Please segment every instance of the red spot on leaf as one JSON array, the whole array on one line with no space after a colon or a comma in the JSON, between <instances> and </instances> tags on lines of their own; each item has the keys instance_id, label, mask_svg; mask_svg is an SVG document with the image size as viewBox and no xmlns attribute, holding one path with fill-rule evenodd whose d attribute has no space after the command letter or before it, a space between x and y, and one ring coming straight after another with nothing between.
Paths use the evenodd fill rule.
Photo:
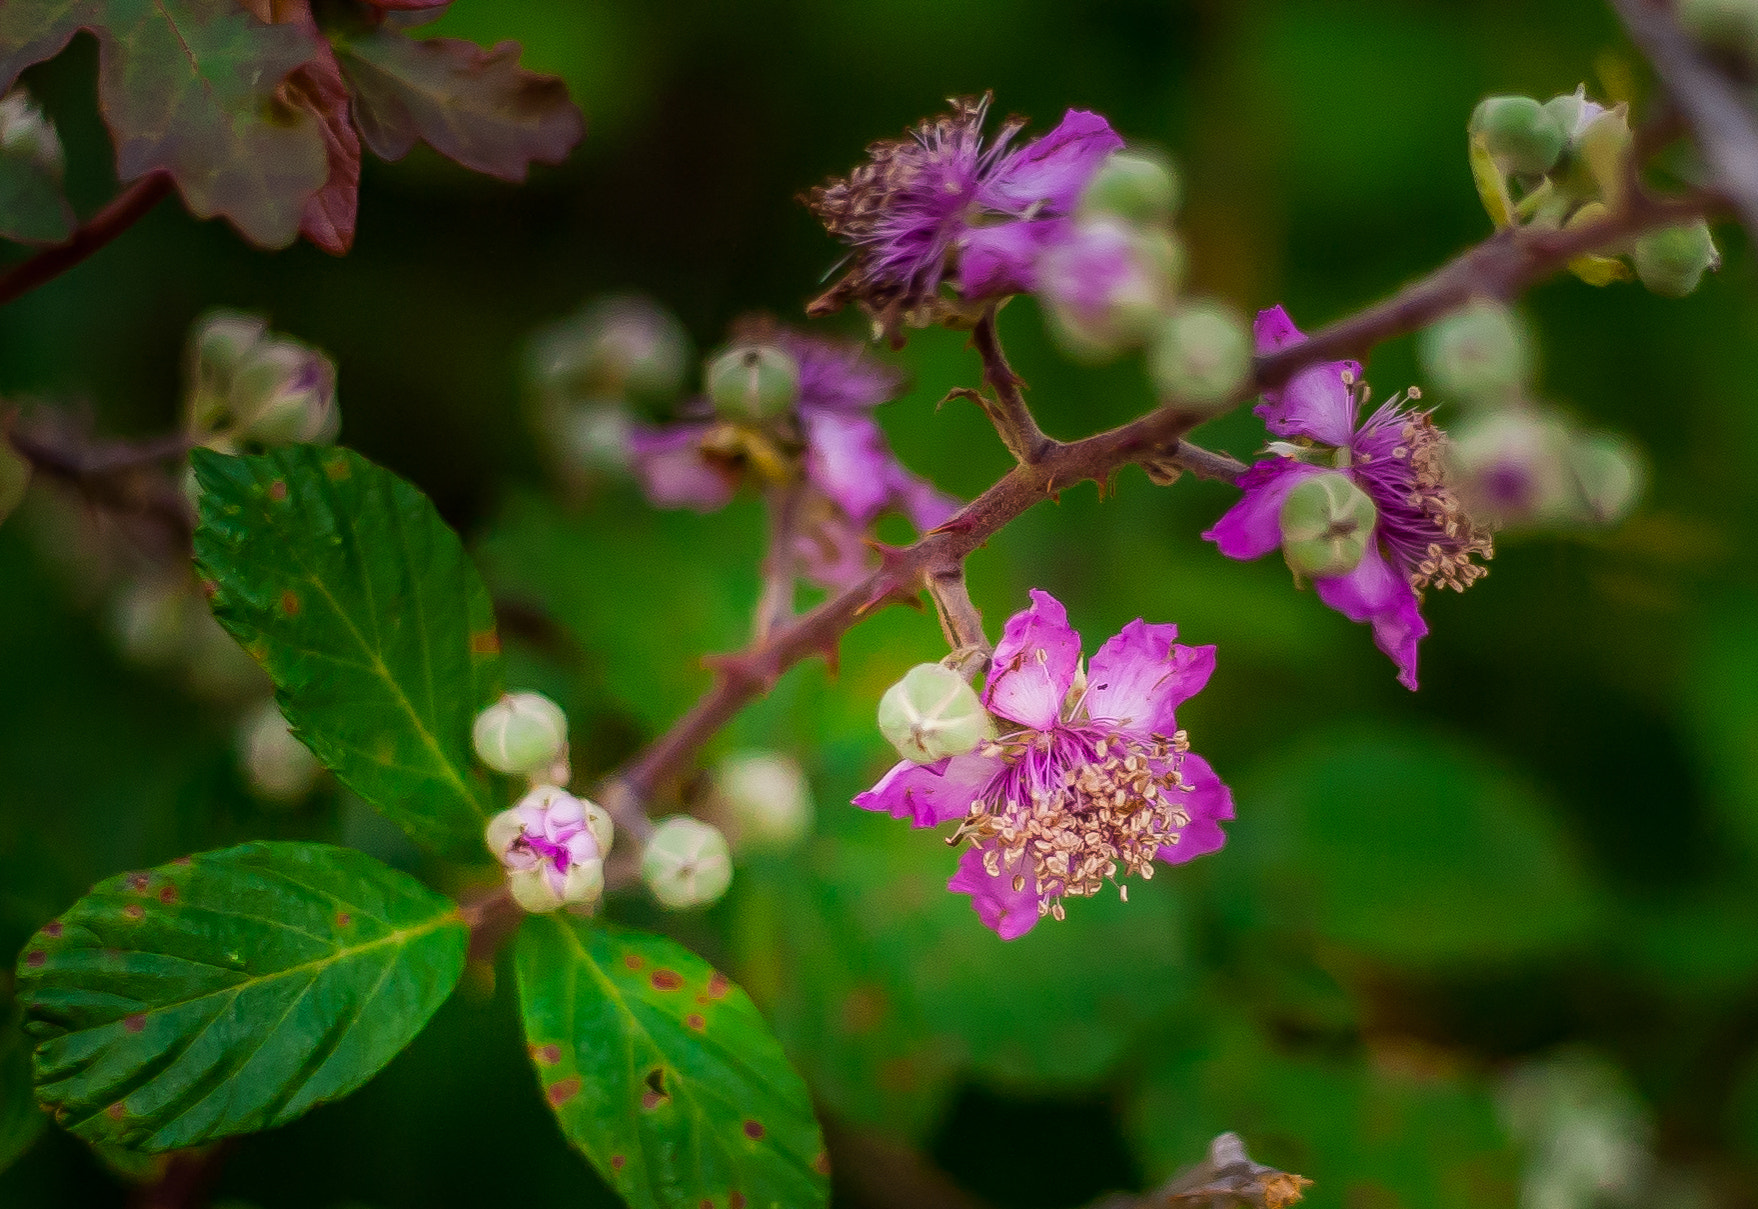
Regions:
<instances>
[{"instance_id":1,"label":"red spot on leaf","mask_svg":"<svg viewBox=\"0 0 1758 1209\"><path fill-rule=\"evenodd\" d=\"M205 577L201 577L198 582L201 590L205 598L211 599L216 596L219 590L219 586L216 582Z\"/></svg>"},{"instance_id":2,"label":"red spot on leaf","mask_svg":"<svg viewBox=\"0 0 1758 1209\"><path fill-rule=\"evenodd\" d=\"M134 1013L125 1017L123 1022L126 1030L131 1033L139 1033L144 1029L146 1017L144 1013Z\"/></svg>"},{"instance_id":3,"label":"red spot on leaf","mask_svg":"<svg viewBox=\"0 0 1758 1209\"><path fill-rule=\"evenodd\" d=\"M638 970L642 968L644 964L643 960L639 955L631 953L624 956L624 963L626 967L632 970Z\"/></svg>"},{"instance_id":4,"label":"red spot on leaf","mask_svg":"<svg viewBox=\"0 0 1758 1209\"><path fill-rule=\"evenodd\" d=\"M718 971L711 973L707 986L707 994L714 999L724 998L730 987L730 983L726 976Z\"/></svg>"},{"instance_id":5,"label":"red spot on leaf","mask_svg":"<svg viewBox=\"0 0 1758 1209\"><path fill-rule=\"evenodd\" d=\"M62 935L64 930L64 926L61 921L58 920L49 922L42 930L44 934L52 938L56 938Z\"/></svg>"},{"instance_id":6,"label":"red spot on leaf","mask_svg":"<svg viewBox=\"0 0 1758 1209\"><path fill-rule=\"evenodd\" d=\"M301 604L298 596L291 590L285 590L280 599L280 608L286 616L295 616L300 612Z\"/></svg>"},{"instance_id":7,"label":"red spot on leaf","mask_svg":"<svg viewBox=\"0 0 1758 1209\"><path fill-rule=\"evenodd\" d=\"M570 1076L549 1086L546 1093L549 1103L554 1107L559 1107L579 1093L582 1087L582 1080L577 1076Z\"/></svg>"},{"instance_id":8,"label":"red spot on leaf","mask_svg":"<svg viewBox=\"0 0 1758 1209\"><path fill-rule=\"evenodd\" d=\"M700 1209L714 1209L713 1201L710 1199L705 1199L701 1202Z\"/></svg>"},{"instance_id":9,"label":"red spot on leaf","mask_svg":"<svg viewBox=\"0 0 1758 1209\"><path fill-rule=\"evenodd\" d=\"M144 909L141 905L134 903L130 903L123 908L122 913L125 917L131 920L137 921L143 918L145 913Z\"/></svg>"},{"instance_id":10,"label":"red spot on leaf","mask_svg":"<svg viewBox=\"0 0 1758 1209\"><path fill-rule=\"evenodd\" d=\"M743 1130L746 1136L754 1140L761 1140L765 1135L766 1131L763 1125L755 1120L748 1119L743 1122Z\"/></svg>"},{"instance_id":11,"label":"red spot on leaf","mask_svg":"<svg viewBox=\"0 0 1758 1209\"><path fill-rule=\"evenodd\" d=\"M619 1171L626 1163L626 1156L620 1154L611 1156L610 1161L612 1168Z\"/></svg>"},{"instance_id":12,"label":"red spot on leaf","mask_svg":"<svg viewBox=\"0 0 1758 1209\"><path fill-rule=\"evenodd\" d=\"M41 950L33 950L26 953L25 958L26 965L32 967L40 967L46 962L46 953Z\"/></svg>"},{"instance_id":13,"label":"red spot on leaf","mask_svg":"<svg viewBox=\"0 0 1758 1209\"><path fill-rule=\"evenodd\" d=\"M193 860L191 856L185 855L173 859L170 864L181 866L192 866Z\"/></svg>"},{"instance_id":14,"label":"red spot on leaf","mask_svg":"<svg viewBox=\"0 0 1758 1209\"><path fill-rule=\"evenodd\" d=\"M678 973L668 969L661 969L656 971L651 975L650 982L655 989L663 991L672 991L681 988L684 984L684 978Z\"/></svg>"},{"instance_id":15,"label":"red spot on leaf","mask_svg":"<svg viewBox=\"0 0 1758 1209\"><path fill-rule=\"evenodd\" d=\"M134 873L127 876L126 881L127 888L136 892L143 892L149 888L149 876L144 873Z\"/></svg>"},{"instance_id":16,"label":"red spot on leaf","mask_svg":"<svg viewBox=\"0 0 1758 1209\"><path fill-rule=\"evenodd\" d=\"M350 477L350 470L346 459L342 457L337 457L325 463L324 468L327 476L333 481L341 481Z\"/></svg>"},{"instance_id":17,"label":"red spot on leaf","mask_svg":"<svg viewBox=\"0 0 1758 1209\"><path fill-rule=\"evenodd\" d=\"M269 485L268 494L270 499L277 502L286 500L288 493L287 483L282 480L275 480Z\"/></svg>"},{"instance_id":18,"label":"red spot on leaf","mask_svg":"<svg viewBox=\"0 0 1758 1209\"><path fill-rule=\"evenodd\" d=\"M562 1054L560 1046L555 1044L549 1044L534 1048L533 1056L539 1061L547 1065L557 1064L561 1060Z\"/></svg>"},{"instance_id":19,"label":"red spot on leaf","mask_svg":"<svg viewBox=\"0 0 1758 1209\"><path fill-rule=\"evenodd\" d=\"M648 1091L643 1093L641 1103L642 1109L651 1111L667 1101L669 1097L661 1093Z\"/></svg>"},{"instance_id":20,"label":"red spot on leaf","mask_svg":"<svg viewBox=\"0 0 1758 1209\"><path fill-rule=\"evenodd\" d=\"M470 640L470 649L473 654L484 655L498 654L501 650L501 644L497 632L491 630L486 632L472 634Z\"/></svg>"},{"instance_id":21,"label":"red spot on leaf","mask_svg":"<svg viewBox=\"0 0 1758 1209\"><path fill-rule=\"evenodd\" d=\"M175 884L167 883L161 889L158 896L161 902L168 905L176 903L179 897L178 890Z\"/></svg>"},{"instance_id":22,"label":"red spot on leaf","mask_svg":"<svg viewBox=\"0 0 1758 1209\"><path fill-rule=\"evenodd\" d=\"M125 1109L124 1105L121 1101L117 1101L108 1106L104 1111L106 1117L113 1121L121 1121L125 1115Z\"/></svg>"},{"instance_id":23,"label":"red spot on leaf","mask_svg":"<svg viewBox=\"0 0 1758 1209\"><path fill-rule=\"evenodd\" d=\"M820 1152L812 1162L813 1169L821 1175L828 1176L831 1171L829 1156L826 1152Z\"/></svg>"},{"instance_id":24,"label":"red spot on leaf","mask_svg":"<svg viewBox=\"0 0 1758 1209\"><path fill-rule=\"evenodd\" d=\"M689 1028L696 1031L703 1031L705 1028L705 1020L700 1014L692 1013L686 1017L686 1023Z\"/></svg>"},{"instance_id":25,"label":"red spot on leaf","mask_svg":"<svg viewBox=\"0 0 1758 1209\"><path fill-rule=\"evenodd\" d=\"M746 1202L745 1197L738 1191L729 1192L728 1209L744 1209Z\"/></svg>"},{"instance_id":26,"label":"red spot on leaf","mask_svg":"<svg viewBox=\"0 0 1758 1209\"><path fill-rule=\"evenodd\" d=\"M346 912L338 912L335 917L335 923L338 928L347 928L351 923L351 915Z\"/></svg>"}]
</instances>

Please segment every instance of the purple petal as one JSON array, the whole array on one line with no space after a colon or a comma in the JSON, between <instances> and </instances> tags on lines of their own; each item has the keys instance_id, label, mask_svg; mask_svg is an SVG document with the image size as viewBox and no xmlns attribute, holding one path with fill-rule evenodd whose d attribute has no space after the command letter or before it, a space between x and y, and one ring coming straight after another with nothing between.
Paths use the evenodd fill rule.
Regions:
<instances>
[{"instance_id":1,"label":"purple petal","mask_svg":"<svg viewBox=\"0 0 1758 1209\"><path fill-rule=\"evenodd\" d=\"M1009 618L995 652L982 701L990 711L1037 730L1048 729L1059 720L1063 701L1074 680L1080 657L1080 636L1068 626L1065 608L1050 594L1034 588L1030 593L1033 605Z\"/></svg>"},{"instance_id":2,"label":"purple petal","mask_svg":"<svg viewBox=\"0 0 1758 1209\"><path fill-rule=\"evenodd\" d=\"M1175 708L1203 688L1214 670L1215 646L1190 647L1174 644L1178 628L1172 624L1149 625L1137 618L1102 646L1089 662L1087 704L1089 717L1127 723L1129 729L1168 735L1176 731Z\"/></svg>"},{"instance_id":3,"label":"purple petal","mask_svg":"<svg viewBox=\"0 0 1758 1209\"><path fill-rule=\"evenodd\" d=\"M634 470L650 502L662 508L688 508L704 512L717 510L731 500L736 486L731 477L703 456L700 446L701 438L710 426L706 424L681 424L662 428L635 426L628 437Z\"/></svg>"},{"instance_id":4,"label":"purple petal","mask_svg":"<svg viewBox=\"0 0 1758 1209\"><path fill-rule=\"evenodd\" d=\"M866 415L823 410L801 412L807 442L806 471L811 482L858 526L864 527L882 510L889 494L889 480L894 463L878 425Z\"/></svg>"},{"instance_id":5,"label":"purple petal","mask_svg":"<svg viewBox=\"0 0 1758 1209\"><path fill-rule=\"evenodd\" d=\"M1085 187L1106 157L1125 145L1102 116L1086 111L1069 110L1056 128L1007 156L979 189L978 202L992 209L1020 216L1036 208L1057 215L1071 212Z\"/></svg>"},{"instance_id":6,"label":"purple petal","mask_svg":"<svg viewBox=\"0 0 1758 1209\"><path fill-rule=\"evenodd\" d=\"M850 521L838 508L818 500L814 518L796 533L792 548L801 574L817 586L837 591L853 586L866 578L871 569L870 550L865 541L863 528Z\"/></svg>"},{"instance_id":7,"label":"purple petal","mask_svg":"<svg viewBox=\"0 0 1758 1209\"><path fill-rule=\"evenodd\" d=\"M800 378L799 406L804 410L865 411L897 397L902 391L905 379L900 371L867 355L862 344L812 337L783 328L774 338L797 362Z\"/></svg>"},{"instance_id":8,"label":"purple petal","mask_svg":"<svg viewBox=\"0 0 1758 1209\"><path fill-rule=\"evenodd\" d=\"M1226 557L1242 560L1256 559L1278 548L1281 544L1280 511L1288 493L1300 480L1325 472L1320 468L1282 458L1257 462L1241 478L1242 497L1202 538L1215 542Z\"/></svg>"},{"instance_id":9,"label":"purple petal","mask_svg":"<svg viewBox=\"0 0 1758 1209\"><path fill-rule=\"evenodd\" d=\"M1355 361L1320 362L1301 371L1280 389L1264 391L1263 400L1253 408L1273 434L1283 437L1305 436L1334 447L1349 446L1355 427L1355 401L1351 388L1343 381L1346 374L1355 382L1361 378L1361 366ZM1298 344L1306 339L1280 305L1260 312L1254 325L1257 352L1263 354Z\"/></svg>"},{"instance_id":10,"label":"purple petal","mask_svg":"<svg viewBox=\"0 0 1758 1209\"><path fill-rule=\"evenodd\" d=\"M1314 580L1315 590L1322 601L1354 621L1372 623L1376 645L1399 667L1398 681L1413 691L1417 688L1416 668L1418 643L1428 632L1414 587L1391 566L1376 546L1370 548L1356 569L1346 575Z\"/></svg>"},{"instance_id":11,"label":"purple petal","mask_svg":"<svg viewBox=\"0 0 1758 1209\"><path fill-rule=\"evenodd\" d=\"M1004 767L999 759L974 755L948 757L931 765L918 765L909 761L902 761L889 770L872 789L856 796L852 804L865 809L883 811L897 818L909 818L916 827L931 827L967 815L973 802L980 799L989 782Z\"/></svg>"},{"instance_id":12,"label":"purple petal","mask_svg":"<svg viewBox=\"0 0 1758 1209\"><path fill-rule=\"evenodd\" d=\"M965 298L975 298L1032 291L1037 285L1037 263L1042 251L1065 236L1070 224L1060 219L1010 222L968 229L960 241L959 268L959 289Z\"/></svg>"},{"instance_id":13,"label":"purple petal","mask_svg":"<svg viewBox=\"0 0 1758 1209\"><path fill-rule=\"evenodd\" d=\"M1159 860L1172 864L1179 864L1220 849L1226 841L1220 823L1235 817L1231 790L1223 783L1206 760L1194 753L1187 753L1183 759L1182 774L1190 789L1180 792L1178 800L1190 816L1191 822L1181 830L1177 844L1161 846L1157 854Z\"/></svg>"},{"instance_id":14,"label":"purple petal","mask_svg":"<svg viewBox=\"0 0 1758 1209\"><path fill-rule=\"evenodd\" d=\"M973 907L983 923L1005 940L1016 939L1032 929L1039 920L1037 904L1038 894L1035 878L1028 873L1020 891L1013 890L1013 874L1004 869L998 876L990 876L984 868L982 850L968 849L961 854L957 871L947 884L949 892L970 894Z\"/></svg>"}]
</instances>

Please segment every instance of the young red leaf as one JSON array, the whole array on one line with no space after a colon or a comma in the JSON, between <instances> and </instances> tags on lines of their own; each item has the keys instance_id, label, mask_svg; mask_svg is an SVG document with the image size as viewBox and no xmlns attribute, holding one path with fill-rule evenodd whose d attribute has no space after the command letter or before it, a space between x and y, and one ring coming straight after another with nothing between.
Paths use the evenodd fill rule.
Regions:
<instances>
[{"instance_id":1,"label":"young red leaf","mask_svg":"<svg viewBox=\"0 0 1758 1209\"><path fill-rule=\"evenodd\" d=\"M451 38L411 39L384 27L336 41L336 51L353 96L355 120L365 144L381 157L392 161L406 155L418 138L468 168L512 182L523 181L532 162L560 163L584 134L584 124L562 81L518 68L519 45L509 40L489 49Z\"/></svg>"},{"instance_id":2,"label":"young red leaf","mask_svg":"<svg viewBox=\"0 0 1758 1209\"><path fill-rule=\"evenodd\" d=\"M266 25L230 0L6 0L0 7L0 93L9 88L24 68L58 54L80 29L94 32L100 44L100 102L116 144L118 175L127 182L161 169L171 174L192 213L204 218L223 215L255 244L282 247L296 238L306 203L330 174L318 120L284 100L279 89L290 73L324 54L323 44L313 31L292 24Z\"/></svg>"}]
</instances>

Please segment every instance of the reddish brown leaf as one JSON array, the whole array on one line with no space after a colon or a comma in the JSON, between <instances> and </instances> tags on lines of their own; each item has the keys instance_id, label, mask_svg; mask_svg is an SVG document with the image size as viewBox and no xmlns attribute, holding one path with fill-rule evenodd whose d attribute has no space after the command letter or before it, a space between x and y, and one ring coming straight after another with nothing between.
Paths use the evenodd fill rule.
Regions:
<instances>
[{"instance_id":1,"label":"reddish brown leaf","mask_svg":"<svg viewBox=\"0 0 1758 1209\"><path fill-rule=\"evenodd\" d=\"M315 116L323 133L329 165L329 178L310 199L302 216L301 231L313 243L334 255L344 255L351 247L355 232L361 164L361 144L352 121L350 95L333 54L327 53L293 73L284 87L291 102Z\"/></svg>"},{"instance_id":2,"label":"reddish brown leaf","mask_svg":"<svg viewBox=\"0 0 1758 1209\"><path fill-rule=\"evenodd\" d=\"M511 182L523 181L532 162L560 163L583 136L585 126L562 81L518 68L519 45L507 41L487 50L472 43L448 38L413 39L383 27L335 37L336 53L353 96L355 121L363 142L381 157L392 161L408 153L418 138L466 167Z\"/></svg>"}]
</instances>

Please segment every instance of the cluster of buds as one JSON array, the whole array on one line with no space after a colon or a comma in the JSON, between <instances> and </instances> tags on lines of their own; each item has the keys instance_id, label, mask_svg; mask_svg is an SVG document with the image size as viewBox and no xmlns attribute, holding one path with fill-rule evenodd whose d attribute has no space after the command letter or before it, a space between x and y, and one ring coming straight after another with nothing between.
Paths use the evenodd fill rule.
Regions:
<instances>
[{"instance_id":1,"label":"cluster of buds","mask_svg":"<svg viewBox=\"0 0 1758 1209\"><path fill-rule=\"evenodd\" d=\"M1425 369L1441 394L1465 407L1469 414L1454 426L1448 453L1452 481L1469 513L1493 527L1551 529L1614 524L1628 514L1638 498L1644 479L1643 461L1630 442L1611 433L1579 429L1559 410L1532 399L1532 361L1528 337L1517 317L1501 303L1480 298L1425 331L1419 349Z\"/></svg>"},{"instance_id":2,"label":"cluster of buds","mask_svg":"<svg viewBox=\"0 0 1758 1209\"><path fill-rule=\"evenodd\" d=\"M1607 107L1586 98L1584 87L1542 103L1529 96L1489 96L1474 111L1468 128L1471 166L1479 194L1497 229L1518 226L1554 229L1588 226L1621 209L1634 176L1631 163L1633 139L1625 103ZM1706 223L1700 219L1637 237L1621 255L1585 255L1570 263L1570 271L1590 284L1601 286L1636 276L1652 291L1673 298L1693 293L1705 273L1719 267L1720 258Z\"/></svg>"},{"instance_id":3,"label":"cluster of buds","mask_svg":"<svg viewBox=\"0 0 1758 1209\"><path fill-rule=\"evenodd\" d=\"M340 425L334 364L323 353L293 338L270 332L264 317L237 312L215 310L196 323L187 346L186 427L192 438L223 452L235 452L246 446L275 446L296 443L328 444L336 438Z\"/></svg>"},{"instance_id":4,"label":"cluster of buds","mask_svg":"<svg viewBox=\"0 0 1758 1209\"><path fill-rule=\"evenodd\" d=\"M690 341L680 322L668 311L642 296L616 295L592 300L575 313L543 329L533 340L526 359L526 374L536 410L537 424L565 481L582 488L606 474L617 474L628 468L630 429L633 415L663 415L683 389L690 359Z\"/></svg>"}]
</instances>

